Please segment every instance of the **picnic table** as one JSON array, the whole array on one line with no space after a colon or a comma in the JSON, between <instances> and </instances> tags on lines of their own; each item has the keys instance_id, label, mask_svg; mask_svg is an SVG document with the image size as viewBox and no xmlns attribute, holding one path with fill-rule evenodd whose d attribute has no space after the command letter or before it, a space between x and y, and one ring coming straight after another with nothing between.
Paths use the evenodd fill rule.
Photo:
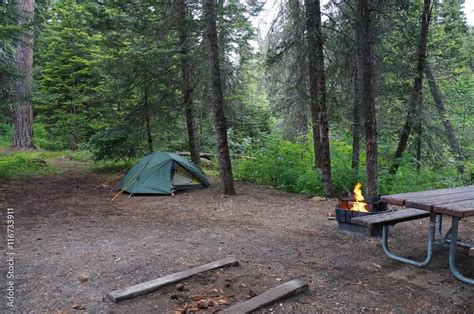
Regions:
<instances>
[{"instance_id":1,"label":"picnic table","mask_svg":"<svg viewBox=\"0 0 474 314\"><path fill-rule=\"evenodd\" d=\"M462 187L425 191L382 196L380 200L383 203L408 207L427 212L429 212L430 221L427 248L427 255L424 261L419 262L411 259L399 256L391 252L388 247L389 224L383 225L383 237L382 242L385 253L391 258L401 262L419 267L423 267L427 265L431 262L433 251L433 245L435 241L436 229L439 233L441 242L449 243L449 263L450 269L454 276L462 282L467 284L474 285L474 278L470 278L460 273L456 265L456 250L458 245L472 250L474 248L474 244L466 243L458 240L458 230L459 222L464 218L474 216L474 185ZM442 233L442 223L443 215L447 216L451 218L451 226L448 232L443 236ZM425 212L421 212L420 216Z\"/></svg>"}]
</instances>

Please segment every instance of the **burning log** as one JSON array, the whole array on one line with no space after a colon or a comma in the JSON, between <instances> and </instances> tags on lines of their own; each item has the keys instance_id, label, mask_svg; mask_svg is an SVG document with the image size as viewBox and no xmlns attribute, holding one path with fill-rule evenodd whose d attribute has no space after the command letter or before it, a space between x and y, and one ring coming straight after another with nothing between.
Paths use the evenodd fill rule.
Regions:
<instances>
[{"instance_id":1,"label":"burning log","mask_svg":"<svg viewBox=\"0 0 474 314\"><path fill-rule=\"evenodd\" d=\"M381 236L381 228L369 228L357 225L351 223L352 218L375 214L387 211L387 206L384 204L379 202L379 197L378 197L371 201L365 200L361 190L362 184L357 183L352 194L341 195L339 202L335 210L336 220L338 221L339 229L348 231L361 233L370 236Z\"/></svg>"}]
</instances>

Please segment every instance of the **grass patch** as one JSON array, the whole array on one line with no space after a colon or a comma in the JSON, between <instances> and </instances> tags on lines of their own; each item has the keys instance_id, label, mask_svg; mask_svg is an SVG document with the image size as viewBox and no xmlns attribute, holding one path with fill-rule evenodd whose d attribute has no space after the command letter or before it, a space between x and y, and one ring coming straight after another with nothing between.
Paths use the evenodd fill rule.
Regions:
<instances>
[{"instance_id":1,"label":"grass patch","mask_svg":"<svg viewBox=\"0 0 474 314\"><path fill-rule=\"evenodd\" d=\"M83 150L73 151L67 150L69 151L63 151L64 153L64 157L65 157L73 161L82 162L90 162L92 159L92 155L89 151Z\"/></svg>"},{"instance_id":2,"label":"grass patch","mask_svg":"<svg viewBox=\"0 0 474 314\"><path fill-rule=\"evenodd\" d=\"M136 162L136 160L100 160L102 161L97 161L93 162L90 166L90 170L94 172L103 173L111 173L125 171L131 168Z\"/></svg>"},{"instance_id":3,"label":"grass patch","mask_svg":"<svg viewBox=\"0 0 474 314\"><path fill-rule=\"evenodd\" d=\"M5 148L9 147L9 146L11 143L11 139L7 138L3 136L0 136L0 148Z\"/></svg>"},{"instance_id":4,"label":"grass patch","mask_svg":"<svg viewBox=\"0 0 474 314\"><path fill-rule=\"evenodd\" d=\"M20 178L36 176L59 173L61 170L47 163L47 159L58 157L64 154L60 152L32 151L26 151L24 152L11 152L0 154L0 177L11 178Z\"/></svg>"}]
</instances>

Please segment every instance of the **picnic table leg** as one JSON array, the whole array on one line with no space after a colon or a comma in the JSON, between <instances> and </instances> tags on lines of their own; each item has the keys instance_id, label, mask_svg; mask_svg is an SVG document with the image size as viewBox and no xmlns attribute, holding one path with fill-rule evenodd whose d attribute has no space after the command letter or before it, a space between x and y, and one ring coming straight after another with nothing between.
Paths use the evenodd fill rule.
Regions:
<instances>
[{"instance_id":1,"label":"picnic table leg","mask_svg":"<svg viewBox=\"0 0 474 314\"><path fill-rule=\"evenodd\" d=\"M450 239L451 231L451 226L445 235L444 235L443 239L444 243L448 243L449 244L450 242L449 237Z\"/></svg>"},{"instance_id":2,"label":"picnic table leg","mask_svg":"<svg viewBox=\"0 0 474 314\"><path fill-rule=\"evenodd\" d=\"M470 243L468 243L458 240L456 245L460 247L462 247L468 249L474 248L474 244ZM444 241L449 244L451 243L451 230L450 228L450 233L445 236Z\"/></svg>"},{"instance_id":3,"label":"picnic table leg","mask_svg":"<svg viewBox=\"0 0 474 314\"><path fill-rule=\"evenodd\" d=\"M440 238L443 238L442 230L443 216L441 215L437 215L437 222L438 228L437 228L438 230L437 231Z\"/></svg>"},{"instance_id":4,"label":"picnic table leg","mask_svg":"<svg viewBox=\"0 0 474 314\"><path fill-rule=\"evenodd\" d=\"M388 246L389 230L389 225L384 225L383 228L382 244L385 254L389 257L397 261L418 267L424 267L428 265L431 261L433 256L433 244L435 236L436 218L436 214L432 213L431 212L430 219L428 236L427 249L427 255L424 261L418 261L411 259L399 256L391 252Z\"/></svg>"},{"instance_id":5,"label":"picnic table leg","mask_svg":"<svg viewBox=\"0 0 474 314\"><path fill-rule=\"evenodd\" d=\"M474 248L474 244L472 243L468 243L461 241L458 238L457 240L457 246L458 246L469 249ZM448 231L444 236L442 240L445 243L450 244L451 242L451 235L452 227L450 227Z\"/></svg>"},{"instance_id":6,"label":"picnic table leg","mask_svg":"<svg viewBox=\"0 0 474 314\"><path fill-rule=\"evenodd\" d=\"M458 233L458 227L460 219L459 217L454 217L453 215L452 219L451 236L451 240L449 252L449 263L450 269L453 274L456 278L462 282L470 285L474 285L474 279L472 278L467 277L460 273L456 265L456 251L458 243L457 241Z\"/></svg>"},{"instance_id":7,"label":"picnic table leg","mask_svg":"<svg viewBox=\"0 0 474 314\"><path fill-rule=\"evenodd\" d=\"M437 224L435 235L435 242L444 243L445 243L449 233L449 229L447 235L443 234L443 215L441 214L437 214L436 217L436 226Z\"/></svg>"}]
</instances>

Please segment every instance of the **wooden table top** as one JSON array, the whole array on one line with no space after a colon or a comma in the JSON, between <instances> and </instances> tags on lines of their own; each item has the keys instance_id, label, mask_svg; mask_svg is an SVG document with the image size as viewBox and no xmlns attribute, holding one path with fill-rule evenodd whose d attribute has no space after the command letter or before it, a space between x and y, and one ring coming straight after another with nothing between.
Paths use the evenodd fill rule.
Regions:
<instances>
[{"instance_id":1,"label":"wooden table top","mask_svg":"<svg viewBox=\"0 0 474 314\"><path fill-rule=\"evenodd\" d=\"M389 204L397 205L420 209L453 216L462 217L474 216L474 185L462 187L415 192L381 196L381 202Z\"/></svg>"}]
</instances>

